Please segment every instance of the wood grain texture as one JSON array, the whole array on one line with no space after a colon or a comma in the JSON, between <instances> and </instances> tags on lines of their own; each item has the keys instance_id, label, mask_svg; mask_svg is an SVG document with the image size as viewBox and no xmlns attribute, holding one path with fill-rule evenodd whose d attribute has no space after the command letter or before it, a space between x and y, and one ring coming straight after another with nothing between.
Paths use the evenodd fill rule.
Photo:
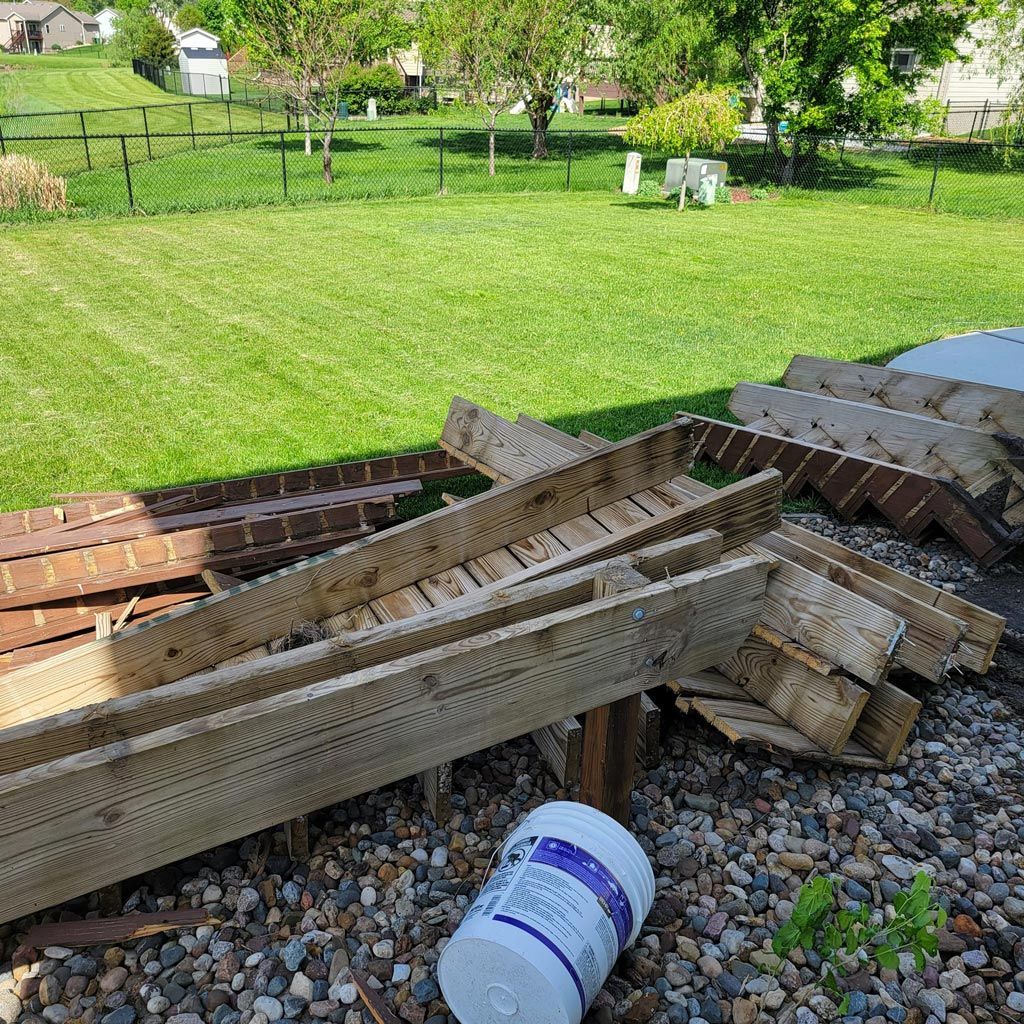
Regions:
<instances>
[{"instance_id":1,"label":"wood grain texture","mask_svg":"<svg viewBox=\"0 0 1024 1024\"><path fill-rule=\"evenodd\" d=\"M570 788L580 781L583 727L575 717L571 716L531 732L531 738L540 751L550 770L563 788Z\"/></svg>"},{"instance_id":2,"label":"wood grain texture","mask_svg":"<svg viewBox=\"0 0 1024 1024\"><path fill-rule=\"evenodd\" d=\"M62 921L35 925L27 932L22 944L40 950L48 946L83 947L121 943L184 928L192 928L220 923L204 908L186 908L155 913L130 914L118 917Z\"/></svg>"},{"instance_id":3,"label":"wood grain texture","mask_svg":"<svg viewBox=\"0 0 1024 1024\"><path fill-rule=\"evenodd\" d=\"M139 492L107 492L77 495L56 495L61 505L0 514L0 538L17 535L63 523L91 522L104 513L142 505L148 508L184 496L195 502L225 503L300 493L306 491L412 479L427 481L464 475L472 471L442 450L436 449L402 455L315 467Z\"/></svg>"},{"instance_id":4,"label":"wood grain texture","mask_svg":"<svg viewBox=\"0 0 1024 1024\"><path fill-rule=\"evenodd\" d=\"M500 582L481 589L459 603L433 608L416 588L406 588L420 603L390 594L375 602L379 615L363 605L331 639L269 656L266 648L229 659L217 669L145 691L35 719L0 730L0 770L3 774L229 709L245 703L332 678L590 601L595 573L613 562L604 560L512 587ZM626 557L623 561L665 579L719 563L722 539L714 534L687 537Z\"/></svg>"},{"instance_id":5,"label":"wood grain texture","mask_svg":"<svg viewBox=\"0 0 1024 1024\"><path fill-rule=\"evenodd\" d=\"M998 518L1000 514L970 494L960 483L863 455L855 455L816 443L779 436L743 426L696 416L688 416L696 429L698 457L715 463L729 472L744 474L772 467L782 472L786 492L795 498L809 491L820 496L848 520L868 508L884 517L913 542L932 529L941 529L982 565L990 565L1010 552L1024 540L1024 528L1010 528Z\"/></svg>"},{"instance_id":6,"label":"wood grain texture","mask_svg":"<svg viewBox=\"0 0 1024 1024\"><path fill-rule=\"evenodd\" d=\"M792 358L782 381L787 388L921 415L987 431L1024 436L1024 393L1011 389L957 380L921 373L801 355Z\"/></svg>"},{"instance_id":7,"label":"wood grain texture","mask_svg":"<svg viewBox=\"0 0 1024 1024\"><path fill-rule=\"evenodd\" d=\"M635 772L642 690L638 690L614 702L591 709L587 714L584 727L579 801L603 812L624 826L628 824L633 776ZM604 568L595 575L593 593L595 600L644 588L650 582L642 574L627 566Z\"/></svg>"},{"instance_id":8,"label":"wood grain texture","mask_svg":"<svg viewBox=\"0 0 1024 1024\"><path fill-rule=\"evenodd\" d=\"M659 705L645 692L641 697L637 742L637 761L643 768L653 768L660 762L661 711Z\"/></svg>"},{"instance_id":9,"label":"wood grain texture","mask_svg":"<svg viewBox=\"0 0 1024 1024\"><path fill-rule=\"evenodd\" d=\"M748 693L830 754L837 755L843 751L868 700L868 692L842 675L824 676L810 669L803 662L751 636L732 657L718 666L723 675L742 686Z\"/></svg>"},{"instance_id":10,"label":"wood grain texture","mask_svg":"<svg viewBox=\"0 0 1024 1024\"><path fill-rule=\"evenodd\" d=\"M0 858L7 868L0 896L0 920L10 920L94 888L386 784L437 763L479 750L563 717L585 711L728 657L756 622L768 570L763 560L745 559L511 626L434 650L285 693L0 778ZM646 610L642 622L632 616L638 604Z\"/></svg>"},{"instance_id":11,"label":"wood grain texture","mask_svg":"<svg viewBox=\"0 0 1024 1024\"><path fill-rule=\"evenodd\" d=\"M870 694L853 734L853 739L875 754L889 765L895 762L922 708L922 703L889 681L873 689Z\"/></svg>"},{"instance_id":12,"label":"wood grain texture","mask_svg":"<svg viewBox=\"0 0 1024 1024\"><path fill-rule=\"evenodd\" d=\"M95 642L51 660L44 671L37 667L7 674L2 681L4 702L0 726L171 682L287 632L295 620L325 618L397 590L427 576L588 511L592 507L610 503L671 476L691 451L690 430L685 425L660 427L541 475L486 493L251 582L241 588L211 597L184 612L171 612L139 628L128 629L104 642Z\"/></svg>"},{"instance_id":13,"label":"wood grain texture","mask_svg":"<svg viewBox=\"0 0 1024 1024\"><path fill-rule=\"evenodd\" d=\"M847 590L860 596L904 619L907 627L905 639L896 652L894 663L932 682L942 681L953 663L954 654L967 631L967 623L947 614L852 568L833 561L819 551L806 547L786 534L785 525L780 530L762 539L761 544L768 550L817 573Z\"/></svg>"},{"instance_id":14,"label":"wood grain texture","mask_svg":"<svg viewBox=\"0 0 1024 1024\"><path fill-rule=\"evenodd\" d=\"M837 582L845 583L845 577L840 576L836 569L843 567L877 581L891 590L921 604L933 607L954 620L965 623L967 632L953 654L955 663L983 675L987 671L1005 627L1005 618L959 596L940 589L819 535L784 521L778 531L782 536L818 554L830 562L829 575L837 577Z\"/></svg>"}]
</instances>

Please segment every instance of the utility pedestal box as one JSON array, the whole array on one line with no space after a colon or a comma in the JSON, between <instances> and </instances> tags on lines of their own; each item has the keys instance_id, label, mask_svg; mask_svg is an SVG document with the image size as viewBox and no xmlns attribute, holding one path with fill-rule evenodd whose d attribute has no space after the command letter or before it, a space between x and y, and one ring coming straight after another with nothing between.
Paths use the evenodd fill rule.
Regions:
<instances>
[{"instance_id":1,"label":"utility pedestal box","mask_svg":"<svg viewBox=\"0 0 1024 1024\"><path fill-rule=\"evenodd\" d=\"M725 185L727 173L727 162L695 156L690 156L686 185L690 191L696 192L701 181L709 177L716 186ZM681 185L686 162L685 158L669 159L666 165L665 193L671 192Z\"/></svg>"}]
</instances>

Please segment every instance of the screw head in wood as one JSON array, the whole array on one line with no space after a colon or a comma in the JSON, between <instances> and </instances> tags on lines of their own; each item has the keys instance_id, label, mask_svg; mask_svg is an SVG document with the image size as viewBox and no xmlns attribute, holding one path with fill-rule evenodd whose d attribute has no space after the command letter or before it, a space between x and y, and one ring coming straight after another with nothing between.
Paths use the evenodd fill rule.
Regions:
<instances>
[{"instance_id":1,"label":"screw head in wood","mask_svg":"<svg viewBox=\"0 0 1024 1024\"><path fill-rule=\"evenodd\" d=\"M641 621L645 616L645 610L639 607L634 609L632 613L632 617L634 621Z\"/></svg>"}]
</instances>

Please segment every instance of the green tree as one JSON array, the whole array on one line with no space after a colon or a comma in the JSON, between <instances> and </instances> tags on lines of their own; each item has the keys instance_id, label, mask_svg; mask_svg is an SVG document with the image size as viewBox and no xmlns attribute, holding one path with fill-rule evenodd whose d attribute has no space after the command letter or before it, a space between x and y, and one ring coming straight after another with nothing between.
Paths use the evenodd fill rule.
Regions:
<instances>
[{"instance_id":1,"label":"green tree","mask_svg":"<svg viewBox=\"0 0 1024 1024\"><path fill-rule=\"evenodd\" d=\"M722 147L737 136L742 117L740 107L732 93L723 87L708 90L697 86L670 103L643 110L627 124L625 138L628 144L685 157L682 186L680 190L679 209L685 209L686 193L686 181L691 151L702 148L716 149Z\"/></svg>"},{"instance_id":2,"label":"green tree","mask_svg":"<svg viewBox=\"0 0 1024 1024\"><path fill-rule=\"evenodd\" d=\"M945 0L941 3L900 4L884 0L708 0L707 6L722 37L733 44L755 103L765 120L784 184L792 182L801 164L816 152L815 135L851 132L891 133L915 128L927 114L914 99L914 90L927 72L956 57L956 43L970 23L992 13L996 0ZM893 64L893 50L913 51L915 64L910 74ZM789 122L788 140L781 139L778 124Z\"/></svg>"},{"instance_id":3,"label":"green tree","mask_svg":"<svg viewBox=\"0 0 1024 1024\"><path fill-rule=\"evenodd\" d=\"M311 154L311 118L321 129L324 180L329 184L333 181L331 145L347 68L353 63L369 64L408 43L410 35L408 23L403 18L400 0L235 0L241 40L249 49L249 61L271 73L302 111L306 132L306 154Z\"/></svg>"},{"instance_id":4,"label":"green tree","mask_svg":"<svg viewBox=\"0 0 1024 1024\"><path fill-rule=\"evenodd\" d=\"M739 62L733 47L719 35L715 22L704 3L697 0L613 0L603 9L604 19L611 27L613 57L611 66L614 78L629 96L645 106L661 104L677 98L697 82L722 83L737 81L739 74Z\"/></svg>"},{"instance_id":5,"label":"green tree","mask_svg":"<svg viewBox=\"0 0 1024 1024\"><path fill-rule=\"evenodd\" d=\"M1004 112L1000 126L1002 141L1009 143L1020 142L1024 133L1024 0L1007 0L992 24L991 36L985 40L987 52L987 70L996 76L1001 85L1007 85L1011 89L1007 108ZM1011 154L1008 150L1005 155L1010 158Z\"/></svg>"},{"instance_id":6,"label":"green tree","mask_svg":"<svg viewBox=\"0 0 1024 1024\"><path fill-rule=\"evenodd\" d=\"M157 20L145 10L135 8L124 10L119 8L118 13L113 22L114 34L111 43L112 63L121 65L130 63L133 58L139 57L143 37L150 23Z\"/></svg>"},{"instance_id":7,"label":"green tree","mask_svg":"<svg viewBox=\"0 0 1024 1024\"><path fill-rule=\"evenodd\" d=\"M141 36L136 57L156 67L162 68L171 64L175 59L177 52L177 45L173 34L154 16L150 16Z\"/></svg>"},{"instance_id":8,"label":"green tree","mask_svg":"<svg viewBox=\"0 0 1024 1024\"><path fill-rule=\"evenodd\" d=\"M179 30L184 31L194 28L209 28L208 24L200 7L195 3L190 2L182 5L175 14L175 22Z\"/></svg>"}]
</instances>

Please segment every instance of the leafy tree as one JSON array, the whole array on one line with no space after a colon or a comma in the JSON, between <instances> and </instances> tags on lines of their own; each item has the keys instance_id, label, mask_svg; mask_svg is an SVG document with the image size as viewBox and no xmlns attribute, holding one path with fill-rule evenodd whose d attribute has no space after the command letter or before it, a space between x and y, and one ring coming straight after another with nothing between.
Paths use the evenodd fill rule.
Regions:
<instances>
[{"instance_id":1,"label":"leafy tree","mask_svg":"<svg viewBox=\"0 0 1024 1024\"><path fill-rule=\"evenodd\" d=\"M154 16L149 16L148 21L141 35L136 56L142 60L156 67L162 68L167 66L174 61L177 51L177 45L173 34Z\"/></svg>"},{"instance_id":2,"label":"leafy tree","mask_svg":"<svg viewBox=\"0 0 1024 1024\"><path fill-rule=\"evenodd\" d=\"M342 77L342 98L348 103L351 113L365 113L370 97L376 98L379 113L390 113L396 110L405 93L404 78L392 65L383 63L368 67L357 64L350 64Z\"/></svg>"},{"instance_id":3,"label":"leafy tree","mask_svg":"<svg viewBox=\"0 0 1024 1024\"><path fill-rule=\"evenodd\" d=\"M183 32L193 28L208 28L204 14L198 5L194 3L185 3L176 11L175 20L177 27Z\"/></svg>"},{"instance_id":4,"label":"leafy tree","mask_svg":"<svg viewBox=\"0 0 1024 1024\"><path fill-rule=\"evenodd\" d=\"M685 157L682 186L680 190L679 209L685 209L686 191L686 180L691 152L699 148L717 149L725 145L734 138L738 132L742 116L736 97L723 87L709 90L697 86L672 102L642 111L627 124L625 139L629 144Z\"/></svg>"},{"instance_id":5,"label":"leafy tree","mask_svg":"<svg viewBox=\"0 0 1024 1024\"><path fill-rule=\"evenodd\" d=\"M421 9L419 40L429 63L464 84L489 134L490 173L494 174L494 131L497 118L523 100L533 128L533 157L547 157L546 133L556 109L555 94L562 82L578 78L589 61L593 44L591 23L584 0L426 0Z\"/></svg>"},{"instance_id":6,"label":"leafy tree","mask_svg":"<svg viewBox=\"0 0 1024 1024\"><path fill-rule=\"evenodd\" d=\"M111 43L111 55L113 64L129 64L132 59L140 56L143 37L151 23L157 20L145 10L134 8L125 10L119 9L113 23L114 34Z\"/></svg>"},{"instance_id":7,"label":"leafy tree","mask_svg":"<svg viewBox=\"0 0 1024 1024\"><path fill-rule=\"evenodd\" d=\"M898 4L884 0L709 0L707 5L723 38L732 41L746 79L766 123L779 162L782 183L792 182L801 163L817 149L813 135L864 131L878 133L908 130L921 116L921 107L914 102L914 90L927 72L956 57L956 43L971 22L991 13L997 0L945 0L941 3ZM907 75L891 65L892 49L912 49L916 55L915 69ZM785 120L789 125L789 142L782 141L777 125Z\"/></svg>"},{"instance_id":8,"label":"leafy tree","mask_svg":"<svg viewBox=\"0 0 1024 1024\"><path fill-rule=\"evenodd\" d=\"M220 34L224 28L227 17L225 6L220 0L195 0L195 4L203 19L203 27L216 34Z\"/></svg>"},{"instance_id":9,"label":"leafy tree","mask_svg":"<svg viewBox=\"0 0 1024 1024\"><path fill-rule=\"evenodd\" d=\"M1007 108L1003 115L1000 133L1004 142L1010 143L1019 142L1024 134L1024 0L1007 0L994 21L992 35L988 43L988 70L996 76L1001 85L1009 85L1011 89ZM1008 150L1005 154L1008 160L1011 155Z\"/></svg>"},{"instance_id":10,"label":"leafy tree","mask_svg":"<svg viewBox=\"0 0 1024 1024\"><path fill-rule=\"evenodd\" d=\"M489 175L495 175L495 130L497 118L523 99L528 88L525 70L519 58L523 43L524 27L528 16L529 0L427 0L421 8L418 41L426 62L444 76L456 79L468 90L468 98L477 111L488 133Z\"/></svg>"},{"instance_id":11,"label":"leafy tree","mask_svg":"<svg viewBox=\"0 0 1024 1024\"><path fill-rule=\"evenodd\" d=\"M250 61L271 73L302 111L306 130L306 154L311 154L310 119L318 123L322 132L323 174L326 184L333 181L331 146L346 69L353 63L369 64L409 41L409 26L402 16L401 0L235 0L242 42L248 46Z\"/></svg>"},{"instance_id":12,"label":"leafy tree","mask_svg":"<svg viewBox=\"0 0 1024 1024\"><path fill-rule=\"evenodd\" d=\"M629 96L645 106L662 104L678 97L697 82L725 83L738 79L739 64L734 49L720 37L705 4L696 0L612 0L604 10L604 19L611 25L614 57L612 63L614 77Z\"/></svg>"}]
</instances>

